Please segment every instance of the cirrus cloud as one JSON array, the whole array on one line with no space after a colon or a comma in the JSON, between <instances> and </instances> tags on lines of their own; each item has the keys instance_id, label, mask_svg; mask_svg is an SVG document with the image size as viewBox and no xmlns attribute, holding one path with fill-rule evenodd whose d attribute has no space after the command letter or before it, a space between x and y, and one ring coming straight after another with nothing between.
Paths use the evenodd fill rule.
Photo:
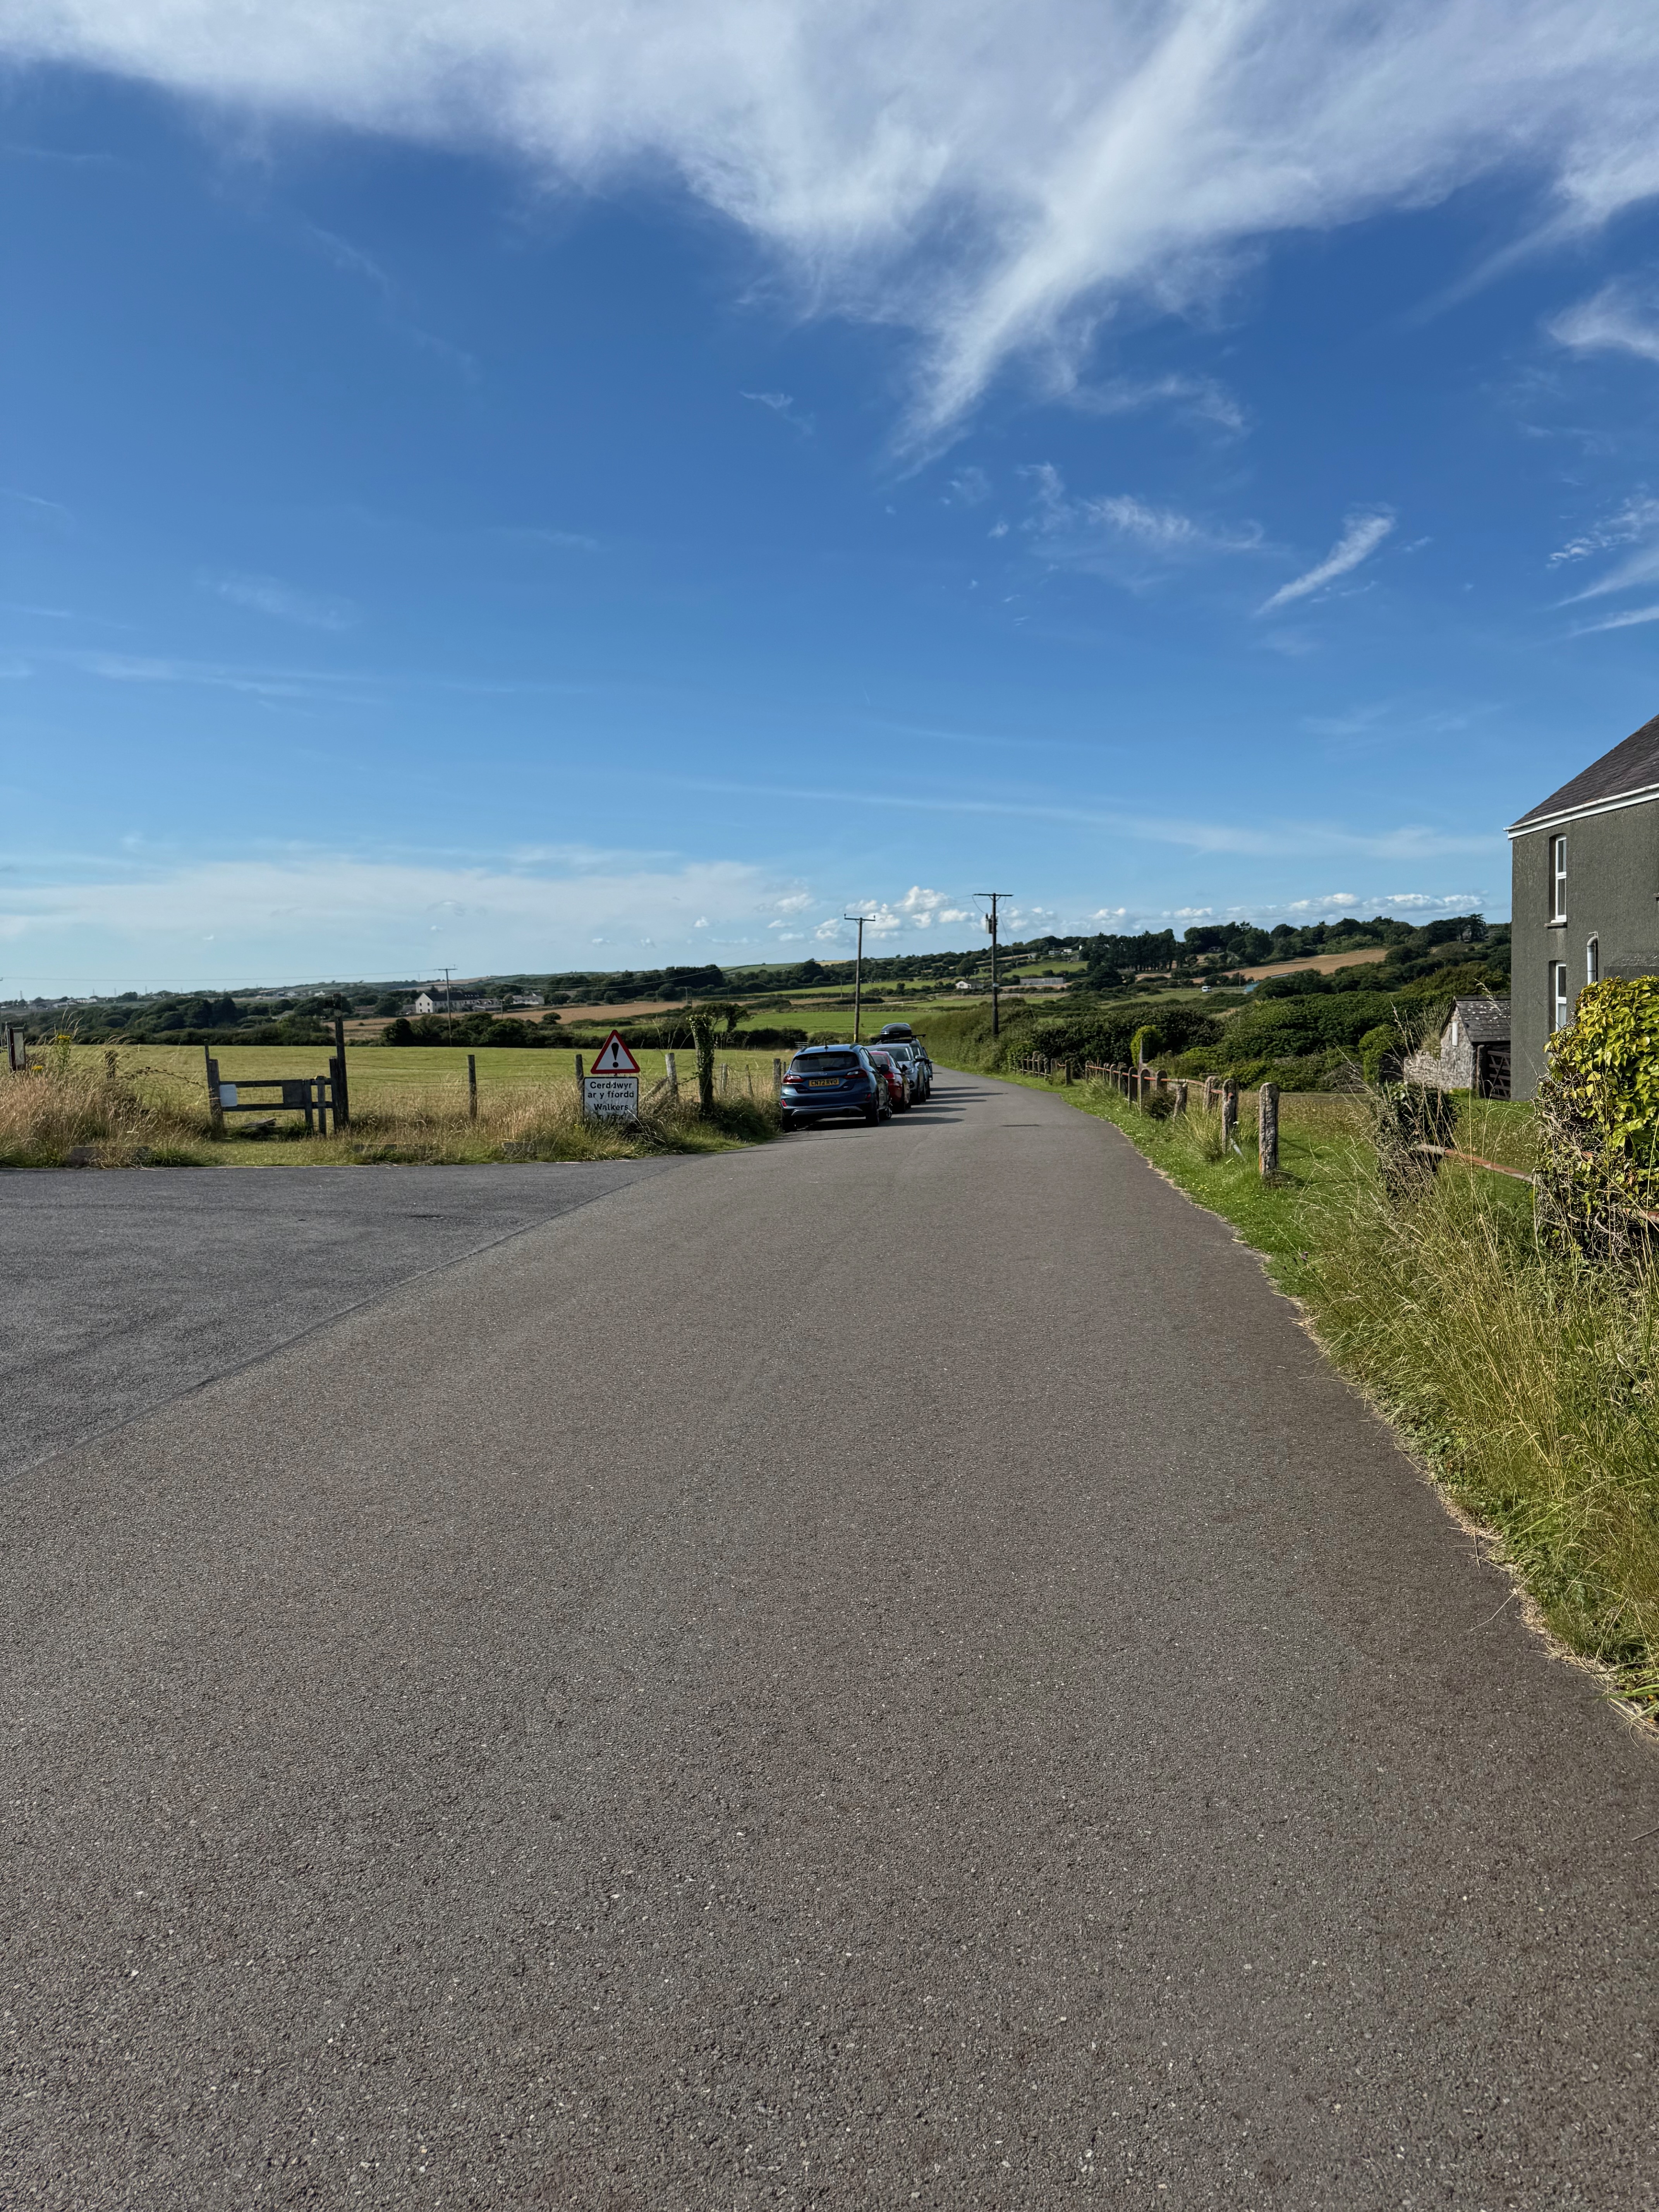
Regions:
<instances>
[{"instance_id":1,"label":"cirrus cloud","mask_svg":"<svg viewBox=\"0 0 1659 2212\"><path fill-rule=\"evenodd\" d=\"M1342 534L1325 559L1274 592L1257 611L1263 614L1310 596L1359 566L1380 546L1395 527L1395 518L1386 509L1350 515Z\"/></svg>"},{"instance_id":2,"label":"cirrus cloud","mask_svg":"<svg viewBox=\"0 0 1659 2212\"><path fill-rule=\"evenodd\" d=\"M0 33L14 58L88 64L224 103L440 143L492 146L552 182L590 188L665 173L753 237L816 308L907 325L920 340L908 436L918 445L939 438L1014 356L1075 364L1102 319L1130 297L1175 313L1212 303L1239 250L1267 237L1431 204L1474 178L1505 169L1549 195L1556 229L1588 226L1659 191L1659 11L1627 0L270 0L227 14L222 0L6 0Z\"/></svg>"}]
</instances>

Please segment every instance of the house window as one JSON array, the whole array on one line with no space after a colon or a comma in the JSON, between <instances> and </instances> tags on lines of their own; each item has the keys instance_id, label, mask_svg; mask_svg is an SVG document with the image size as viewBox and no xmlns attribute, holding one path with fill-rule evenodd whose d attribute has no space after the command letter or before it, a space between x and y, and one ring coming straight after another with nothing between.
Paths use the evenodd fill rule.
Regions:
<instances>
[{"instance_id":1,"label":"house window","mask_svg":"<svg viewBox=\"0 0 1659 2212\"><path fill-rule=\"evenodd\" d=\"M1551 1027L1553 1032L1567 1027L1569 1019L1568 982L1567 964L1564 962L1552 962L1549 969L1552 1016Z\"/></svg>"},{"instance_id":2,"label":"house window","mask_svg":"<svg viewBox=\"0 0 1659 2212\"><path fill-rule=\"evenodd\" d=\"M1551 920L1564 921L1566 915L1566 867L1567 842L1565 834L1550 838Z\"/></svg>"},{"instance_id":3,"label":"house window","mask_svg":"<svg viewBox=\"0 0 1659 2212\"><path fill-rule=\"evenodd\" d=\"M1599 938L1593 935L1588 939L1586 950L1586 980L1588 984L1594 985L1600 981Z\"/></svg>"}]
</instances>

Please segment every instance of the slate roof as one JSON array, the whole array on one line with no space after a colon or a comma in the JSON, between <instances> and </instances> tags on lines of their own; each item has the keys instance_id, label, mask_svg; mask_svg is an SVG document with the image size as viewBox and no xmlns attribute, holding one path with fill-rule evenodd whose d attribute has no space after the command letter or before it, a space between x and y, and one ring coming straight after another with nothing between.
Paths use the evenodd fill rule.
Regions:
<instances>
[{"instance_id":1,"label":"slate roof","mask_svg":"<svg viewBox=\"0 0 1659 2212\"><path fill-rule=\"evenodd\" d=\"M1493 1000L1482 997L1457 998L1453 1004L1461 1018L1463 1033L1474 1044L1510 1042L1511 1006L1509 1000Z\"/></svg>"},{"instance_id":2,"label":"slate roof","mask_svg":"<svg viewBox=\"0 0 1659 2212\"><path fill-rule=\"evenodd\" d=\"M1656 717L1511 825L1519 830L1531 823L1601 802L1659 789L1659 715Z\"/></svg>"}]
</instances>

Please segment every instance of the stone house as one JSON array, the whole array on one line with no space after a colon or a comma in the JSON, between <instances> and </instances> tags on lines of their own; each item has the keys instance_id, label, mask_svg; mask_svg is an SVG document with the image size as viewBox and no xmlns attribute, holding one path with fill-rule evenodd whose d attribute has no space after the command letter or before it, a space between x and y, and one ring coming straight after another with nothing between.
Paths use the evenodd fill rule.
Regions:
<instances>
[{"instance_id":1,"label":"stone house","mask_svg":"<svg viewBox=\"0 0 1659 2212\"><path fill-rule=\"evenodd\" d=\"M1455 999L1449 1017L1434 1048L1422 1048L1405 1057L1401 1071L1406 1079L1447 1091L1468 1091L1481 1097L1508 1098L1511 1092L1511 1002L1485 997Z\"/></svg>"},{"instance_id":2,"label":"stone house","mask_svg":"<svg viewBox=\"0 0 1659 2212\"><path fill-rule=\"evenodd\" d=\"M1531 1099L1544 1072L1549 1038L1571 1021L1578 991L1603 977L1659 975L1659 717L1656 717L1518 820L1509 830L1512 853L1512 1096Z\"/></svg>"}]
</instances>

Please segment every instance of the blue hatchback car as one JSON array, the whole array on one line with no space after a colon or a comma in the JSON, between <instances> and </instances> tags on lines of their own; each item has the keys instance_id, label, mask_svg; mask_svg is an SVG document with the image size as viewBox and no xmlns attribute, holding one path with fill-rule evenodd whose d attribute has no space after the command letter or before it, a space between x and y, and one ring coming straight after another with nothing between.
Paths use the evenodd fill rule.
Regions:
<instances>
[{"instance_id":1,"label":"blue hatchback car","mask_svg":"<svg viewBox=\"0 0 1659 2212\"><path fill-rule=\"evenodd\" d=\"M888 1085L861 1046L807 1047L796 1052L784 1078L781 1097L781 1122L786 1130L823 1120L855 1115L872 1125L892 1119Z\"/></svg>"}]
</instances>

